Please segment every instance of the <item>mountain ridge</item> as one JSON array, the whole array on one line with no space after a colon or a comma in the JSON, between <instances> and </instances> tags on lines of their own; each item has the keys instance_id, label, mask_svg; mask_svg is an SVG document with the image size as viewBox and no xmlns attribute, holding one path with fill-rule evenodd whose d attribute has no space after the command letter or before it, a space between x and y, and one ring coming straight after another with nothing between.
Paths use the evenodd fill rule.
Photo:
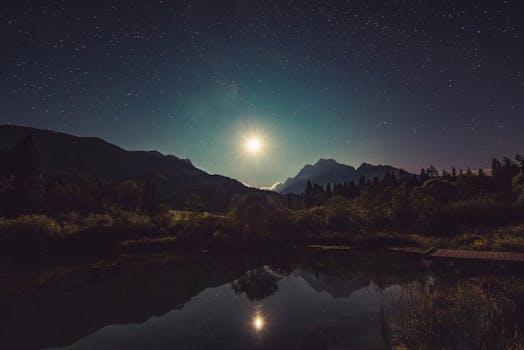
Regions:
<instances>
[{"instance_id":1,"label":"mountain ridge","mask_svg":"<svg viewBox=\"0 0 524 350\"><path fill-rule=\"evenodd\" d=\"M226 210L232 197L236 194L242 194L258 190L245 186L235 179L220 175L210 174L194 166L190 160L179 158L173 155L164 155L157 151L129 151L97 137L82 137L55 131L14 125L0 125L0 149L12 146L27 136L32 135L39 153L42 172L48 174L57 174L64 173L95 177L112 181L131 180L142 182L150 180L155 183L159 192L164 200L175 208L183 208L186 197L191 193L198 193L203 199L206 209L216 211L222 211Z\"/></svg>"},{"instance_id":2,"label":"mountain ridge","mask_svg":"<svg viewBox=\"0 0 524 350\"><path fill-rule=\"evenodd\" d=\"M313 164L307 164L299 171L295 177L289 177L282 183L274 188L274 191L283 194L288 194L293 193L298 194L303 192L306 186L308 180L324 186L328 184L342 183L348 181L357 181L362 176L369 179L376 177L382 178L387 172L397 174L402 170L392 166L379 164L374 165L364 162L357 168L338 162L332 158L322 158Z\"/></svg>"}]
</instances>

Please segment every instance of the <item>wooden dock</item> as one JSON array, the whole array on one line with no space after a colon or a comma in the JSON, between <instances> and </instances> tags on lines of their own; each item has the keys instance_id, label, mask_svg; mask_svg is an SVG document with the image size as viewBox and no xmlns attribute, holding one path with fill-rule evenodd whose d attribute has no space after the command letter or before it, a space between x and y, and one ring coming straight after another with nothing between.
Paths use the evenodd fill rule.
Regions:
<instances>
[{"instance_id":1,"label":"wooden dock","mask_svg":"<svg viewBox=\"0 0 524 350\"><path fill-rule=\"evenodd\" d=\"M495 261L508 262L524 262L524 253L514 252L485 251L462 250L440 249L432 248L423 253L426 257L434 259L446 259L453 260L457 259L464 260Z\"/></svg>"}]
</instances>

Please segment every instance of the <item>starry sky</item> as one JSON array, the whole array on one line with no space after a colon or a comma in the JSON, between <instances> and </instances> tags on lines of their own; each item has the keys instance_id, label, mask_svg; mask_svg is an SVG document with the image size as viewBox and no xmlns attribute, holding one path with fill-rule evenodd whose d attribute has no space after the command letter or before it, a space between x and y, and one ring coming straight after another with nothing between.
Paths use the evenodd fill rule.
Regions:
<instances>
[{"instance_id":1,"label":"starry sky","mask_svg":"<svg viewBox=\"0 0 524 350\"><path fill-rule=\"evenodd\" d=\"M322 0L254 1L249 0L143 1L40 1L6 0L0 10L0 37L2 42L0 100L0 122L57 130L82 136L98 136L129 150L152 149L192 160L194 165L207 171L233 177L252 186L266 186L294 175L304 164L316 162L320 158L332 158L357 167L361 162L389 164L415 172L432 164L439 168L489 168L491 157L524 153L524 6L521 1L439 1L421 0L365 1ZM263 138L265 148L257 155L246 154L241 141L251 133Z\"/></svg>"}]
</instances>

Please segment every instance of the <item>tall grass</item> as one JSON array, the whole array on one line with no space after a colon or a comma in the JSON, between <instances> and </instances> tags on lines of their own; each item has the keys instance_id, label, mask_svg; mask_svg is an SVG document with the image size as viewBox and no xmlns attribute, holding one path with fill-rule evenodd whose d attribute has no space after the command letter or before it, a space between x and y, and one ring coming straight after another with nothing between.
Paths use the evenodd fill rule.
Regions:
<instances>
[{"instance_id":1,"label":"tall grass","mask_svg":"<svg viewBox=\"0 0 524 350\"><path fill-rule=\"evenodd\" d=\"M424 286L414 285L405 289L403 293L388 304L384 313L382 313L385 333L390 337L389 341L395 345L419 350L442 349L524 349L524 284L522 280L496 280L492 278L481 278L476 280L462 281L451 283L439 283Z\"/></svg>"}]
</instances>

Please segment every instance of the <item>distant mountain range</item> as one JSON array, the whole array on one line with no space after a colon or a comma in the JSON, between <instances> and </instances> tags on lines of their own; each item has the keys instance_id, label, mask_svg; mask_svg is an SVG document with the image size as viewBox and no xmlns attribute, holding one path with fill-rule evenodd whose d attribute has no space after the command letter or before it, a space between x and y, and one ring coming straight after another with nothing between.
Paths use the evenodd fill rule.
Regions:
<instances>
[{"instance_id":1,"label":"distant mountain range","mask_svg":"<svg viewBox=\"0 0 524 350\"><path fill-rule=\"evenodd\" d=\"M130 179L139 182L150 180L155 183L160 197L175 208L182 208L189 193L201 194L206 210L219 211L226 210L232 197L236 194L241 194L260 191L246 186L238 181L221 175L211 175L193 166L189 159L181 159L172 155L164 155L156 151L129 151L95 137L80 137L58 132L27 127L8 125L1 125L0 130L0 149L12 146L28 135L32 135L39 152L42 169L45 174L75 174L95 177L111 181L116 181ZM362 176L370 179L374 177L382 178L387 172L398 173L399 169L385 165L372 165L365 163L357 168L339 163L332 159L321 159L313 165L306 165L294 178L288 178L285 182L266 189L282 194L303 192L308 180L323 185L339 183L352 180L357 181Z\"/></svg>"},{"instance_id":2,"label":"distant mountain range","mask_svg":"<svg viewBox=\"0 0 524 350\"><path fill-rule=\"evenodd\" d=\"M185 200L189 194L195 192L201 195L206 209L220 211L226 210L233 195L239 193L245 193L258 190L244 186L239 182L233 179L218 175L211 175L193 166L189 160L178 158L172 155L164 155L156 151L128 151L99 138L89 137L78 137L63 133L20 126L4 125L0 127L0 149L14 145L28 135L32 135L39 152L42 170L46 174L66 173L91 176L112 181L130 179L141 182L149 179L156 184L159 195L171 205L176 208L183 207Z\"/></svg>"},{"instance_id":3,"label":"distant mountain range","mask_svg":"<svg viewBox=\"0 0 524 350\"><path fill-rule=\"evenodd\" d=\"M347 182L352 181L358 181L361 176L371 180L374 177L383 178L386 173L393 173L397 174L401 169L386 165L374 165L363 163L357 168L336 162L334 159L321 159L313 165L305 165L294 178L289 178L283 183L274 186L270 189L282 194L296 193L296 194L304 192L308 180L323 185Z\"/></svg>"}]
</instances>

